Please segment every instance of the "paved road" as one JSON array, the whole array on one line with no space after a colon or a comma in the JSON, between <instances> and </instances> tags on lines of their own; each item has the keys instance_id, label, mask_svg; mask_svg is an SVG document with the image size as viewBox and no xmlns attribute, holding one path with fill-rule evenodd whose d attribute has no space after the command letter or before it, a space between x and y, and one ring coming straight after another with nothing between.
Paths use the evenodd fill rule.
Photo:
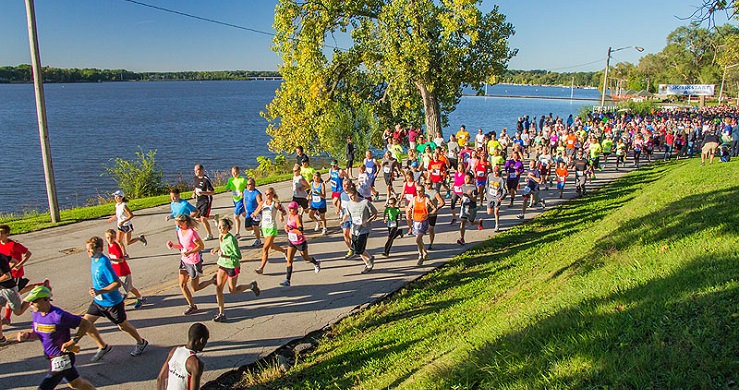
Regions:
<instances>
[{"instance_id":1,"label":"paved road","mask_svg":"<svg viewBox=\"0 0 739 390\"><path fill-rule=\"evenodd\" d=\"M185 343L187 330L193 322L204 322L211 330L210 342L202 355L207 370L203 383L213 380L222 374L263 357L289 342L342 319L358 307L380 299L446 262L472 245L493 235L491 222L482 231L468 230L466 247L457 245L458 225L450 226L450 211L447 205L440 213L434 249L424 267L415 266L417 256L414 238L407 237L397 240L389 258L377 257L374 271L365 275L359 274L364 265L360 259L343 260L346 249L340 234L337 217L332 210L328 211L330 235L325 237L312 234L312 222L305 225L311 230L309 251L323 261L323 270L316 275L311 265L296 259L292 287L278 286L284 278L285 260L278 252L272 256L263 276L252 272L258 264L259 250L251 248L252 236L242 237L241 248L246 260L242 264L241 283L256 279L263 291L259 299L249 292L234 296L226 295L229 323L215 323L211 321L217 310L214 288L210 287L193 295L201 311L191 316L183 316L186 304L176 283L179 255L165 247L166 241L175 239L174 224L164 220L170 209L168 205L135 212L134 224L136 232L147 234L149 245L145 247L135 243L128 251L135 284L150 301L138 311L129 306L129 320L151 344L141 357L129 357L134 341L102 318L97 324L105 340L114 348L100 363L89 363L96 347L88 337L82 340L77 366L82 375L101 389L131 389L154 388L157 374L170 348ZM102 236L113 224L101 219L15 236L34 253L26 269L26 275L34 281L49 277L54 289L54 304L74 313L83 313L91 302L87 291L90 285L89 260L84 251L84 240L94 235ZM34 389L49 368L38 341L0 346L0 388ZM386 230L381 222L375 222L368 246L373 254L380 255L386 238ZM516 198L515 208L504 207L501 213L501 228L505 229L520 222L515 216L520 212L520 197ZM15 319L13 326L3 328L7 336L14 336L16 331L30 328L30 312ZM230 193L215 196L215 212L225 215L232 213ZM627 171L615 172L610 165L589 188L600 186ZM206 276L215 273L215 256L204 254ZM273 185L283 199L290 199L289 181ZM553 191L542 191L550 207L560 203ZM574 196L572 178L565 193L565 200ZM527 219L535 217L540 210L527 211ZM218 244L214 241L206 241L206 251ZM278 242L286 241L283 233Z\"/></svg>"}]
</instances>

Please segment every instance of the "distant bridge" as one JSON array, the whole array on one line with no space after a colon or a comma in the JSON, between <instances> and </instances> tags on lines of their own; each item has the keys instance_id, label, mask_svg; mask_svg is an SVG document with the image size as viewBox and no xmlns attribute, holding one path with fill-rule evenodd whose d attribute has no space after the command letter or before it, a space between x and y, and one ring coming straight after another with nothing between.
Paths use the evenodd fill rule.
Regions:
<instances>
[{"instance_id":1,"label":"distant bridge","mask_svg":"<svg viewBox=\"0 0 739 390\"><path fill-rule=\"evenodd\" d=\"M251 80L278 80L280 81L284 79L281 77L249 77L246 79Z\"/></svg>"}]
</instances>

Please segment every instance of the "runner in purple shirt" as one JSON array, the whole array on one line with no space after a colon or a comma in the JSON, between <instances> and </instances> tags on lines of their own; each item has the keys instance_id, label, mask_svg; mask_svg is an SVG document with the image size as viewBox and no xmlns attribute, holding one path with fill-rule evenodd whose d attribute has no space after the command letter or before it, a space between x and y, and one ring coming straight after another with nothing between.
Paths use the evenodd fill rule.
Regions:
<instances>
[{"instance_id":1,"label":"runner in purple shirt","mask_svg":"<svg viewBox=\"0 0 739 390\"><path fill-rule=\"evenodd\" d=\"M510 195L510 202L509 207L512 207L515 195L518 188L520 177L524 170L524 166L521 160L521 156L518 152L514 152L511 159L507 161L504 166L504 169L507 173L507 183L506 187Z\"/></svg>"},{"instance_id":2,"label":"runner in purple shirt","mask_svg":"<svg viewBox=\"0 0 739 390\"><path fill-rule=\"evenodd\" d=\"M75 355L80 348L76 345L83 336L88 333L99 336L97 329L88 321L81 317L74 315L54 306L50 303L52 295L51 290L45 286L36 286L24 300L30 303L32 311L33 330L19 332L16 337L18 342L29 340L40 340L44 349L45 356L50 360L50 371L43 380L38 388L43 390L54 389L64 379L73 389L94 389L93 385L80 376L75 366ZM78 328L76 335L70 339L70 332L71 328Z\"/></svg>"}]
</instances>

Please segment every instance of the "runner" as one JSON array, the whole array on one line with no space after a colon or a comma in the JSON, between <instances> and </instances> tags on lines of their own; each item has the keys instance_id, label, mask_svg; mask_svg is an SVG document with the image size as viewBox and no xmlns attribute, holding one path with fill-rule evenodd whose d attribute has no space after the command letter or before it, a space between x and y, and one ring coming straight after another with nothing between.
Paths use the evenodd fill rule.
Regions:
<instances>
[{"instance_id":1,"label":"runner","mask_svg":"<svg viewBox=\"0 0 739 390\"><path fill-rule=\"evenodd\" d=\"M512 159L507 161L504 166L504 169L507 173L507 189L510 194L511 198L508 207L513 207L514 198L519 185L520 177L524 170L524 166L521 160L521 157L519 153L514 152Z\"/></svg>"},{"instance_id":2,"label":"runner","mask_svg":"<svg viewBox=\"0 0 739 390\"><path fill-rule=\"evenodd\" d=\"M429 230L428 228L429 239L429 243L426 250L432 250L435 237L435 228L438 217L438 211L445 206L445 202L439 191L440 191L440 185L434 185L431 183L427 183L425 192L433 207L433 209L429 211L428 216Z\"/></svg>"},{"instance_id":3,"label":"runner","mask_svg":"<svg viewBox=\"0 0 739 390\"><path fill-rule=\"evenodd\" d=\"M367 169L364 164L360 164L358 168L357 183L356 189L360 197L367 200L372 201L373 189L371 184L372 180L371 176L367 173Z\"/></svg>"},{"instance_id":4,"label":"runner","mask_svg":"<svg viewBox=\"0 0 739 390\"><path fill-rule=\"evenodd\" d=\"M376 197L379 201L379 195L375 188L375 181L378 171L378 164L377 160L373 157L372 152L368 150L365 154L365 158L363 164L365 166L367 175L369 180L369 184L371 191L371 196Z\"/></svg>"},{"instance_id":5,"label":"runner","mask_svg":"<svg viewBox=\"0 0 739 390\"><path fill-rule=\"evenodd\" d=\"M136 357L140 356L148 345L148 341L142 338L135 327L128 322L122 295L118 291L122 284L113 269L110 261L103 253L103 239L95 236L86 241L86 250L91 262L92 286L89 290L89 295L94 298L83 318L93 324L101 317L105 317L118 327L121 331L125 332L136 340L136 346L129 355ZM109 345L104 344L97 331L90 330L86 333L97 343L99 348L91 360L94 362L99 360L113 348Z\"/></svg>"},{"instance_id":6,"label":"runner","mask_svg":"<svg viewBox=\"0 0 739 390\"><path fill-rule=\"evenodd\" d=\"M318 232L321 227L321 235L327 235L327 223L325 215L327 210L326 191L326 187L319 171L313 174L311 185L311 198L309 216L310 219L315 222L315 226L314 231ZM320 220L314 215L317 213L319 214Z\"/></svg>"},{"instance_id":7,"label":"runner","mask_svg":"<svg viewBox=\"0 0 739 390\"><path fill-rule=\"evenodd\" d=\"M240 272L240 264L242 257L236 238L230 232L234 223L229 219L225 218L219 220L218 224L219 236L219 248L212 248L211 254L218 256L217 264L218 268L216 282L216 295L218 308L218 312L212 320L216 322L226 322L227 318L224 312L225 303L224 290L227 282L230 294L238 294L247 291L252 291L257 297L261 294L256 281L252 281L249 285L238 285L238 279Z\"/></svg>"},{"instance_id":8,"label":"runner","mask_svg":"<svg viewBox=\"0 0 739 390\"><path fill-rule=\"evenodd\" d=\"M169 240L166 245L170 249L179 249L181 254L181 260L179 266L179 284L181 291L187 302L188 308L183 315L191 315L199 310L193 301L192 294L188 287L188 281L194 292L199 291L211 285L215 285L217 275L206 281L200 283L200 277L202 273L203 262L201 252L204 248L204 243L196 231L197 225L196 220L186 214L181 214L174 219L177 228L178 242L176 245Z\"/></svg>"},{"instance_id":9,"label":"runner","mask_svg":"<svg viewBox=\"0 0 739 390\"><path fill-rule=\"evenodd\" d=\"M458 164L458 158L460 150L460 147L458 143L454 134L450 134L449 138L449 142L447 144L447 153L446 155L449 161L450 167L456 167Z\"/></svg>"},{"instance_id":10,"label":"runner","mask_svg":"<svg viewBox=\"0 0 739 390\"><path fill-rule=\"evenodd\" d=\"M591 136L589 140L589 146L588 151L590 155L590 160L593 170L603 171L600 165L600 157L602 153L602 146L598 141L595 136Z\"/></svg>"},{"instance_id":11,"label":"runner","mask_svg":"<svg viewBox=\"0 0 739 390\"><path fill-rule=\"evenodd\" d=\"M247 179L247 186L243 193L243 201L245 212L245 217L244 226L247 231L252 230L255 237L255 240L251 246L252 247L258 247L262 246L260 231L259 227L261 218L260 214L255 214L255 212L258 207L263 201L262 193L256 188L255 180L252 178Z\"/></svg>"},{"instance_id":12,"label":"runner","mask_svg":"<svg viewBox=\"0 0 739 390\"><path fill-rule=\"evenodd\" d=\"M293 168L292 186L293 194L292 200L299 204L301 208L301 215L307 210L309 209L308 194L308 189L310 185L307 181L301 174L301 169L299 165L295 164Z\"/></svg>"},{"instance_id":13,"label":"runner","mask_svg":"<svg viewBox=\"0 0 739 390\"><path fill-rule=\"evenodd\" d=\"M635 137L634 141L632 143L634 163L634 167L639 167L640 154L641 154L644 145L644 141L642 136L639 132Z\"/></svg>"},{"instance_id":14,"label":"runner","mask_svg":"<svg viewBox=\"0 0 739 390\"><path fill-rule=\"evenodd\" d=\"M167 358L161 369L157 379L157 390L196 390L200 389L200 382L202 374L204 371L204 363L198 358L197 353L202 351L208 342L209 336L209 330L203 323L193 323L188 330L188 340L185 346L175 347L171 349Z\"/></svg>"},{"instance_id":15,"label":"runner","mask_svg":"<svg viewBox=\"0 0 739 390\"><path fill-rule=\"evenodd\" d=\"M234 219L236 226L236 233L234 236L237 241L240 237L241 221L240 217L246 214L244 198L244 191L247 186L247 180L240 176L240 169L237 165L231 168L231 176L226 185L226 190L232 190L232 198L234 206Z\"/></svg>"},{"instance_id":16,"label":"runner","mask_svg":"<svg viewBox=\"0 0 739 390\"><path fill-rule=\"evenodd\" d=\"M501 176L500 171L501 173L500 167L496 165L493 168L492 172L487 175L486 189L487 197L487 214L489 215L493 214L495 225L494 232L499 232L499 212L502 200L504 199L507 193L505 180Z\"/></svg>"},{"instance_id":17,"label":"runner","mask_svg":"<svg viewBox=\"0 0 739 390\"><path fill-rule=\"evenodd\" d=\"M559 198L562 199L563 197L563 193L565 186L566 180L569 173L567 169L564 161L559 161L557 164L556 172L555 172L557 180L557 188L559 191ZM617 162L618 164L618 159Z\"/></svg>"},{"instance_id":18,"label":"runner","mask_svg":"<svg viewBox=\"0 0 739 390\"><path fill-rule=\"evenodd\" d=\"M365 268L360 272L363 274L369 273L374 268L374 257L367 251L366 246L369 235L371 231L371 222L377 218L377 210L372 203L367 200L360 197L356 189L352 188L347 190L349 197L349 201L346 206L346 213L342 222L351 221L352 237L352 251L360 256L365 264Z\"/></svg>"},{"instance_id":19,"label":"runner","mask_svg":"<svg viewBox=\"0 0 739 390\"><path fill-rule=\"evenodd\" d=\"M286 250L282 247L275 244L274 242L278 232L276 219L279 215L280 222L284 222L284 217L286 213L279 200L274 188L270 187L265 192L265 199L252 214L252 218L261 214L261 233L264 239L262 250L262 257L260 265L255 271L258 274L262 274L268 260L270 249L286 254Z\"/></svg>"},{"instance_id":20,"label":"runner","mask_svg":"<svg viewBox=\"0 0 739 390\"><path fill-rule=\"evenodd\" d=\"M473 168L473 171L475 175L476 182L479 200L478 201L481 206L485 195L485 190L486 180L487 176L490 171L490 165L483 156L482 158L479 158L476 164Z\"/></svg>"},{"instance_id":21,"label":"runner","mask_svg":"<svg viewBox=\"0 0 739 390\"><path fill-rule=\"evenodd\" d=\"M341 194L344 190L343 189L343 182L349 178L346 172L342 169L338 167L338 160L332 160L330 169L329 170L329 177L331 182L331 186L332 194L331 193L332 202L335 208L337 214L340 214L341 208Z\"/></svg>"},{"instance_id":22,"label":"runner","mask_svg":"<svg viewBox=\"0 0 739 390\"><path fill-rule=\"evenodd\" d=\"M197 164L194 168L194 190L191 197L196 198L197 219L203 224L207 233L205 240L212 240L213 238L211 228L209 222L212 203L212 196L216 193L210 179L205 173L203 165ZM215 214L213 219L218 219L218 214Z\"/></svg>"},{"instance_id":23,"label":"runner","mask_svg":"<svg viewBox=\"0 0 739 390\"><path fill-rule=\"evenodd\" d=\"M9 265L11 269L11 277L15 280L19 294L23 294L40 285L45 285L49 288L49 282L46 278L43 283L30 284L29 279L25 278L25 273L24 266L28 261L32 254L26 247L10 238L11 227L4 224L0 226L0 254L7 256L9 259ZM11 316L14 310L8 305L6 305L2 322L5 325L10 325L12 322Z\"/></svg>"},{"instance_id":24,"label":"runner","mask_svg":"<svg viewBox=\"0 0 739 390\"><path fill-rule=\"evenodd\" d=\"M461 125L459 130L456 134L456 138L459 145L459 146L463 148L467 146L470 138L470 134L467 131L465 125Z\"/></svg>"},{"instance_id":25,"label":"runner","mask_svg":"<svg viewBox=\"0 0 739 390\"><path fill-rule=\"evenodd\" d=\"M308 251L307 240L303 233L303 224L301 215L298 212L299 205L295 202L291 202L288 206L289 211L285 225L285 230L288 237L288 246L286 254L287 267L286 270L286 279L280 283L281 286L288 287L291 285L291 278L293 270L293 263L296 251L300 251L304 261L313 264L315 273L319 273L321 269L320 261L309 255Z\"/></svg>"},{"instance_id":26,"label":"runner","mask_svg":"<svg viewBox=\"0 0 739 390\"><path fill-rule=\"evenodd\" d=\"M464 237L465 233L465 228L468 222L471 225L477 225L480 231L483 227L482 221L475 221L477 205L476 203L477 197L477 188L474 177L471 172L465 173L465 183L461 187L462 198L460 216L461 221L460 226L460 238L456 241L460 245L464 245L465 241Z\"/></svg>"},{"instance_id":27,"label":"runner","mask_svg":"<svg viewBox=\"0 0 739 390\"><path fill-rule=\"evenodd\" d=\"M451 209L452 215L452 219L449 225L453 225L457 221L456 206L457 202L462 203L464 198L463 196L462 187L465 182L465 177L464 164L461 162L459 162L456 170L453 176L452 186Z\"/></svg>"},{"instance_id":28,"label":"runner","mask_svg":"<svg viewBox=\"0 0 739 390\"><path fill-rule=\"evenodd\" d=\"M180 198L180 190L174 186L170 191L170 201L171 199L170 208L171 212L170 215L166 216L165 221L169 221L173 218L177 217L178 215L185 214L191 215L192 217L196 217L197 213L197 209L187 201Z\"/></svg>"},{"instance_id":29,"label":"runner","mask_svg":"<svg viewBox=\"0 0 739 390\"><path fill-rule=\"evenodd\" d=\"M395 198L390 198L387 205L384 210L383 219L387 226L388 230L388 237L384 246L384 250L382 254L385 257L389 257L389 253L393 243L396 238L403 238L403 231L399 226L400 221L402 214L400 209L397 205L397 202Z\"/></svg>"},{"instance_id":30,"label":"runner","mask_svg":"<svg viewBox=\"0 0 739 390\"><path fill-rule=\"evenodd\" d=\"M423 237L428 231L429 227L428 216L431 211L435 212L435 208L425 193L425 188L422 184L417 184L416 189L416 194L411 203L406 209L407 218L412 221L412 234L416 237L416 241L418 252L418 258L417 265L421 266L429 254L423 243Z\"/></svg>"},{"instance_id":31,"label":"runner","mask_svg":"<svg viewBox=\"0 0 739 390\"><path fill-rule=\"evenodd\" d=\"M44 390L52 390L64 380L70 388L79 389L96 389L91 383L81 377L75 366L75 353L80 350L77 344L85 334L92 334L94 338L100 339L98 331L90 322L83 318L65 311L51 304L52 291L44 286L37 286L23 299L32 309L32 330L18 332L15 339L19 342L30 340L40 340L43 348L45 357L50 360L50 371L44 378L38 388ZM70 331L73 327L78 329L74 337L70 339Z\"/></svg>"},{"instance_id":32,"label":"runner","mask_svg":"<svg viewBox=\"0 0 739 390\"><path fill-rule=\"evenodd\" d=\"M386 185L386 202L392 197L397 196L393 188L393 179L397 174L398 176L401 174L399 161L394 157L390 151L386 151L381 162L381 168L383 173L383 177Z\"/></svg>"},{"instance_id":33,"label":"runner","mask_svg":"<svg viewBox=\"0 0 739 390\"><path fill-rule=\"evenodd\" d=\"M619 169L619 165L621 164L625 164L625 158L626 154L627 146L624 142L623 138L619 138L616 145L616 171L620 170Z\"/></svg>"},{"instance_id":34,"label":"runner","mask_svg":"<svg viewBox=\"0 0 739 390\"><path fill-rule=\"evenodd\" d=\"M522 212L516 217L519 219L524 219L526 210L530 202L532 207L537 204L541 203L542 209L546 207L546 204L544 200L540 198L540 187L539 187L543 180L540 172L537 167L537 163L535 160L531 160L527 176L527 184L523 193Z\"/></svg>"},{"instance_id":35,"label":"runner","mask_svg":"<svg viewBox=\"0 0 739 390\"><path fill-rule=\"evenodd\" d=\"M352 237L351 220L344 221L344 216L348 213L345 206L350 202L348 191L356 188L351 180L343 180L343 191L342 191L339 198L340 202L340 209L339 218L341 222L340 226L342 230L342 235L348 250L344 258L348 259L354 256L355 254L352 248Z\"/></svg>"},{"instance_id":36,"label":"runner","mask_svg":"<svg viewBox=\"0 0 739 390\"><path fill-rule=\"evenodd\" d=\"M18 316L24 313L28 308L30 304L21 302L21 300L15 280L12 276L10 263L12 259L8 256L0 253L0 307L5 307L6 305ZM0 325L0 345L6 344L7 340L2 331L3 321Z\"/></svg>"},{"instance_id":37,"label":"runner","mask_svg":"<svg viewBox=\"0 0 739 390\"><path fill-rule=\"evenodd\" d=\"M614 144L611 134L606 134L606 135L602 142L601 143L604 160L602 167L605 168L607 164L608 160L608 158L612 153L613 148Z\"/></svg>"},{"instance_id":38,"label":"runner","mask_svg":"<svg viewBox=\"0 0 739 390\"><path fill-rule=\"evenodd\" d=\"M109 218L108 222L117 222L117 239L120 243L123 251L124 257L129 258L126 247L132 244L140 241L145 247L147 244L147 240L143 234L138 236L138 238L131 238L134 228L131 221L134 216L127 204L128 200L125 196L122 190L116 190L113 194L116 203L115 208L115 215Z\"/></svg>"},{"instance_id":39,"label":"runner","mask_svg":"<svg viewBox=\"0 0 739 390\"><path fill-rule=\"evenodd\" d=\"M588 168L588 160L583 157L583 153L582 149L577 151L576 158L571 161L570 166L575 169L576 191L579 197L584 196L586 191L585 189L586 179L587 181L586 171Z\"/></svg>"},{"instance_id":40,"label":"runner","mask_svg":"<svg viewBox=\"0 0 739 390\"><path fill-rule=\"evenodd\" d=\"M119 244L116 240L116 231L110 229L105 232L105 238L108 244L108 255L114 271L119 278L125 293L124 300L129 293L132 293L136 298L134 305L134 309L139 309L146 300L133 285L133 282L130 268L122 253L122 250Z\"/></svg>"}]
</instances>

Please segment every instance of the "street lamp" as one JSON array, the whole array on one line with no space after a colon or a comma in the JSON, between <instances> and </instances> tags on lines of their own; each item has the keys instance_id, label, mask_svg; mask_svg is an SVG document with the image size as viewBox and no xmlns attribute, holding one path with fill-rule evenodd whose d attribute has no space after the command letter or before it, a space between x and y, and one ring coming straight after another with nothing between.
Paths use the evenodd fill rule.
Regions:
<instances>
[{"instance_id":1,"label":"street lamp","mask_svg":"<svg viewBox=\"0 0 739 390\"><path fill-rule=\"evenodd\" d=\"M628 46L620 48L614 49L610 47L608 49L606 64L604 77L604 81L601 102L601 109L603 109L605 102L605 97L607 85L608 74L610 63L611 53L615 52L630 48L633 48L639 52L643 52L645 48L637 46Z\"/></svg>"},{"instance_id":2,"label":"street lamp","mask_svg":"<svg viewBox=\"0 0 739 390\"><path fill-rule=\"evenodd\" d=\"M735 64L729 65L725 65L723 73L722 81L720 89L720 92L718 100L718 104L720 105L722 100L722 96L724 88L725 78L727 69L739 66L739 62Z\"/></svg>"}]
</instances>

